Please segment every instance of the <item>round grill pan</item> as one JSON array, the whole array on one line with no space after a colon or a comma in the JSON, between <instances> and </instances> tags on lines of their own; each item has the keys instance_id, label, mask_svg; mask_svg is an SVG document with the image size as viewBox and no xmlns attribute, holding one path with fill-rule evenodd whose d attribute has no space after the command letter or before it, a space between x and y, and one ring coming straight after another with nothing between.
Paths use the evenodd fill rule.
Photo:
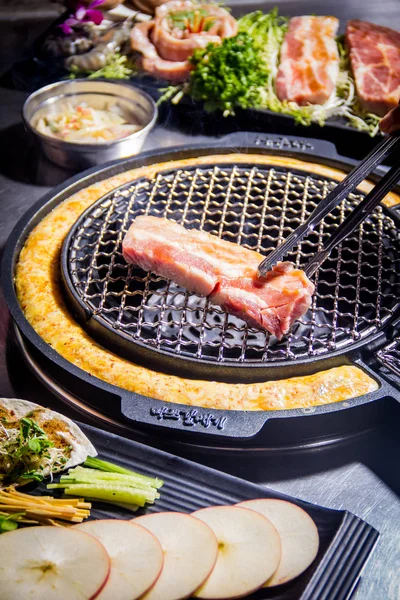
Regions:
<instances>
[{"instance_id":1,"label":"round grill pan","mask_svg":"<svg viewBox=\"0 0 400 600\"><path fill-rule=\"evenodd\" d=\"M64 243L62 254L62 272L66 289L74 311L80 318L81 323L100 343L131 360L182 376L239 382L245 382L307 374L343 362L341 356L374 339L393 317L400 304L400 240L392 218L380 207L336 250L317 272L312 307L280 343L266 332L248 327L244 322L171 282L127 265L122 255L122 240L133 220L143 214L172 219L190 228L201 229L267 255L304 220L336 182L325 177L309 175L284 167L224 164L169 170L159 173L155 180L140 178L101 198L78 219ZM365 194L353 194L326 218L288 259L301 268L327 240Z\"/></svg>"},{"instance_id":2,"label":"round grill pan","mask_svg":"<svg viewBox=\"0 0 400 600\"><path fill-rule=\"evenodd\" d=\"M275 428L288 433L301 430L320 438L329 430L333 434L354 415L364 406L383 398L400 399L387 374L387 367L393 368L393 351L389 361L386 343L394 341L398 316L399 281L397 277L399 249L396 228L398 217L395 210L380 208L322 268L312 309L281 343L245 325L163 280L128 267L119 261L120 236L137 212L155 214L156 197L161 215L176 219L188 226L195 226L266 252L295 227L299 206L302 219L333 182L328 179L261 165L226 165L218 171L213 164L202 166L203 173L190 169L179 175L166 171L159 175L164 195L152 195L145 180L138 180L104 197L77 222L66 241L63 252L63 276L78 316L105 345L124 344L124 353L138 346L168 371L173 361L183 374L185 364L221 373L220 379L247 381L296 375L350 362L363 367L381 385L378 391L349 401L302 410L244 412L201 409L159 401L132 393L94 378L64 359L39 337L24 317L15 294L13 279L19 253L30 231L57 205L82 188L135 167L184 158L236 151L288 156L347 170L352 164L337 157L332 145L326 142L250 134L233 134L216 145L188 147L147 154L86 172L71 179L48 194L23 217L10 236L3 258L2 277L5 296L15 322L27 341L52 364L68 386L84 390L87 403L136 423L162 427L205 439L221 437L226 441L252 440L262 430ZM312 242L306 240L292 258L300 267L359 199L356 195L348 199L335 214L327 218ZM102 246L99 222L108 223L109 246ZM96 254L86 246L85 235L92 232L98 246ZM266 197L268 188L271 211L263 213L259 200ZM203 323L203 337L196 336L193 317ZM130 307L127 328L115 327L123 320L126 307ZM179 327L172 344L168 345L166 331L176 332L177 323ZM216 183L214 197L209 190L213 176ZM238 203L236 196L244 196L247 201ZM259 234L266 224L269 232Z\"/></svg>"}]
</instances>

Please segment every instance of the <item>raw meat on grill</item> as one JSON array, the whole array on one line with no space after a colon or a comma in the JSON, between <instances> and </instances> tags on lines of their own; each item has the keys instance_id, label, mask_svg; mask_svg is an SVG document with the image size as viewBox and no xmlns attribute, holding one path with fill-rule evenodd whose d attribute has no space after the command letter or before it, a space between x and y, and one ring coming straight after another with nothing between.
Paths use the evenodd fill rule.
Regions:
<instances>
[{"instance_id":1,"label":"raw meat on grill","mask_svg":"<svg viewBox=\"0 0 400 600\"><path fill-rule=\"evenodd\" d=\"M280 100L293 101L300 105L313 104L323 104L329 99L335 88L339 73L339 57L337 45L335 39L339 24L339 20L333 17L315 16L302 16L292 18L281 49L280 63L276 80L276 92Z\"/></svg>"},{"instance_id":2,"label":"raw meat on grill","mask_svg":"<svg viewBox=\"0 0 400 600\"><path fill-rule=\"evenodd\" d=\"M203 296L208 296L211 302L218 305L231 314L238 316L252 326L266 329L279 339L288 332L294 321L302 316L309 308L314 287L303 271L294 268L291 263L279 263L263 280L257 279L257 268L264 257L260 254L236 244L221 239L204 231L189 230L173 221L151 216L139 216L131 225L123 241L123 254L126 261L172 281L189 290Z\"/></svg>"},{"instance_id":3,"label":"raw meat on grill","mask_svg":"<svg viewBox=\"0 0 400 600\"><path fill-rule=\"evenodd\" d=\"M205 48L208 43L219 44L223 38L235 36L237 32L237 21L223 8L215 5L199 4L194 4L189 0L174 0L156 8L154 20L136 25L131 31L131 45L134 50L141 53L140 64L144 71L175 83L187 79L190 73L190 64L189 59L196 48Z\"/></svg>"},{"instance_id":4,"label":"raw meat on grill","mask_svg":"<svg viewBox=\"0 0 400 600\"><path fill-rule=\"evenodd\" d=\"M348 22L346 30L346 41L350 51L351 67L354 75L358 96L363 107L367 110L381 116L397 105L400 98L400 33L385 27L358 20L353 20Z\"/></svg>"}]
</instances>

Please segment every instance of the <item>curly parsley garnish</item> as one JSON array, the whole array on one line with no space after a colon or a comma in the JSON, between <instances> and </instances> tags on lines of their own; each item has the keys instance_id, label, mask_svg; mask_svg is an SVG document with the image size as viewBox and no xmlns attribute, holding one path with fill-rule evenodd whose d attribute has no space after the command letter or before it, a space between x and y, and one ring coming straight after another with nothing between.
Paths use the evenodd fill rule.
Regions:
<instances>
[{"instance_id":1,"label":"curly parsley garnish","mask_svg":"<svg viewBox=\"0 0 400 600\"><path fill-rule=\"evenodd\" d=\"M226 114L231 114L236 106L246 108L259 105L261 101L260 89L267 83L268 72L260 51L256 46L250 36L245 33L240 33L236 36L224 39L218 47L210 43L205 49L196 49L190 60L194 68L191 74L189 85L191 98L204 101L205 109L210 111L220 109Z\"/></svg>"}]
</instances>

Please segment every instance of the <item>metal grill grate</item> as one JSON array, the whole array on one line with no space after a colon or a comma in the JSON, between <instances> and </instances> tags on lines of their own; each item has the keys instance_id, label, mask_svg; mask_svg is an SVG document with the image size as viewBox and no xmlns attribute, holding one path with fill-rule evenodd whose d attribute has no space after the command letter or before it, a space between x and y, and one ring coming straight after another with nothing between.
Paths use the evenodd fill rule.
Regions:
<instances>
[{"instance_id":1,"label":"metal grill grate","mask_svg":"<svg viewBox=\"0 0 400 600\"><path fill-rule=\"evenodd\" d=\"M161 349L173 355L202 359L213 363L262 364L333 354L375 333L390 319L399 304L400 292L400 241L393 222L379 207L353 235L334 251L315 276L316 290L311 308L280 343L266 332L250 328L240 320L211 305L208 300L190 293L171 282L126 265L121 253L122 240L133 219L138 215L149 214L174 220L189 228L204 229L225 239L266 254L302 222L335 183L325 178L279 168L249 165L207 166L160 172L154 180L138 179L109 194L94 205L75 225L69 249L69 277L82 304L117 333L133 341L139 341L154 349ZM362 196L350 195L289 258L301 267L328 238Z\"/></svg>"}]
</instances>

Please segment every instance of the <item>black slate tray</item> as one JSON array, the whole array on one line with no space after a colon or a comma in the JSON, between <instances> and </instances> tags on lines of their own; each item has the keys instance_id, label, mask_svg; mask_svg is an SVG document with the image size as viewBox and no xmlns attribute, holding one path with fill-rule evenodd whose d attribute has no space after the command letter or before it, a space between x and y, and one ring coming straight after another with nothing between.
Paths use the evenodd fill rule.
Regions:
<instances>
[{"instance_id":1,"label":"black slate tray","mask_svg":"<svg viewBox=\"0 0 400 600\"><path fill-rule=\"evenodd\" d=\"M346 600L356 586L362 570L380 535L374 528L349 512L329 509L298 500L246 481L170 454L84 424L78 423L95 446L101 458L141 472L148 475L161 477L165 482L161 490L161 497L153 506L140 510L137 514L165 511L178 511L188 513L207 506L231 504L254 498L276 498L289 500L306 510L318 527L320 539L320 548L316 559L309 569L293 581L273 589L264 589L247 597L256 600ZM132 512L96 502L91 514L95 518L109 518L132 519ZM42 483L35 491L39 493L45 490Z\"/></svg>"}]
</instances>

